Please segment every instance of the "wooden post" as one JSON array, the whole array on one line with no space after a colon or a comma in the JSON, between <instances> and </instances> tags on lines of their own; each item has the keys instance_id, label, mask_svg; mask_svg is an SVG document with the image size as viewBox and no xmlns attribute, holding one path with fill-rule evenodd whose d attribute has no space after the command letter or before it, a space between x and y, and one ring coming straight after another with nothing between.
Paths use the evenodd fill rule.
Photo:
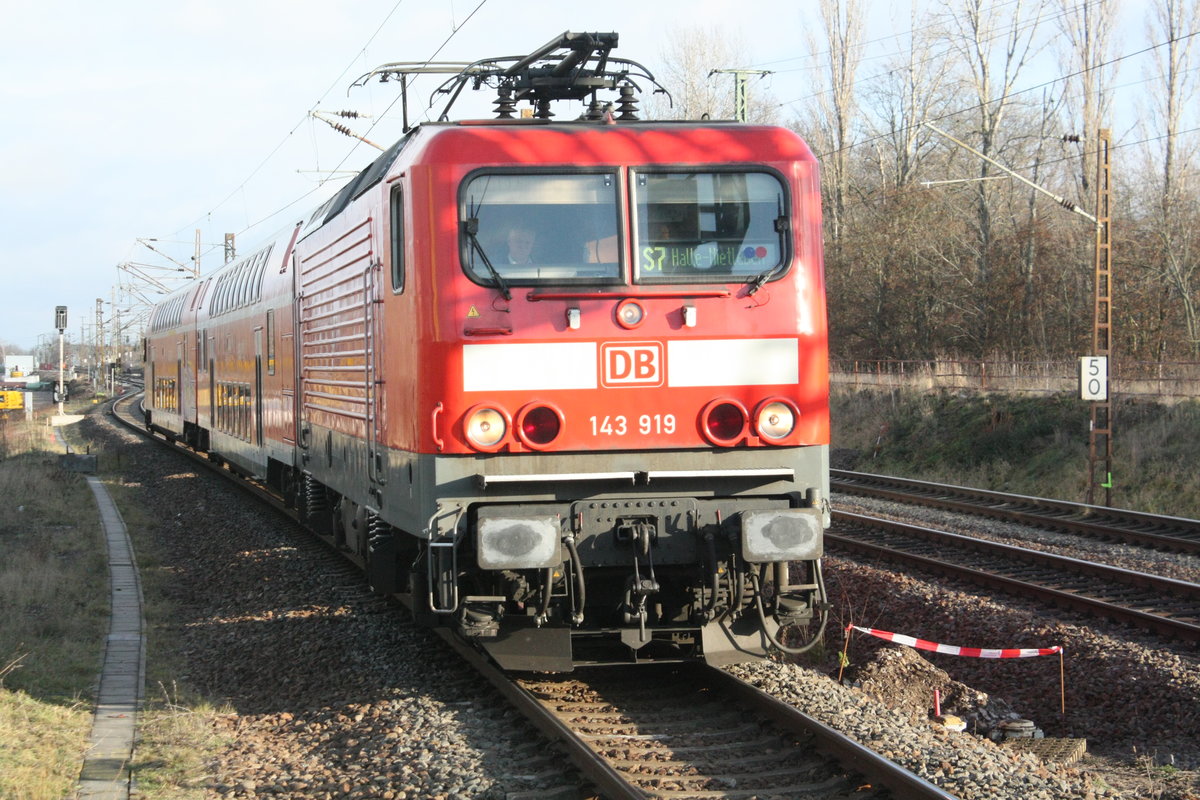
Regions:
<instances>
[{"instance_id":1,"label":"wooden post","mask_svg":"<svg viewBox=\"0 0 1200 800\"><path fill-rule=\"evenodd\" d=\"M852 628L852 623L848 623L845 629L844 642L843 649L840 654L838 679L839 685L842 681L844 669L848 662L848 649Z\"/></svg>"},{"instance_id":2,"label":"wooden post","mask_svg":"<svg viewBox=\"0 0 1200 800\"><path fill-rule=\"evenodd\" d=\"M1065 649L1060 647L1059 651L1060 659L1060 712L1065 715L1065 669L1064 665Z\"/></svg>"}]
</instances>

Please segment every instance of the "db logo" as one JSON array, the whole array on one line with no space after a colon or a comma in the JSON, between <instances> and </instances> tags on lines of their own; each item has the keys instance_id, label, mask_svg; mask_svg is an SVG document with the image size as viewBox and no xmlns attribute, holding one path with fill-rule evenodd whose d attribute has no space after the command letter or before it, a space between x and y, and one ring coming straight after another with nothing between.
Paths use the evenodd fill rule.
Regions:
<instances>
[{"instance_id":1,"label":"db logo","mask_svg":"<svg viewBox=\"0 0 1200 800\"><path fill-rule=\"evenodd\" d=\"M654 387L663 385L663 351L662 344L658 342L638 342L640 343L602 344L600 348L600 356L602 360L602 385L607 387L622 386L641 386Z\"/></svg>"}]
</instances>

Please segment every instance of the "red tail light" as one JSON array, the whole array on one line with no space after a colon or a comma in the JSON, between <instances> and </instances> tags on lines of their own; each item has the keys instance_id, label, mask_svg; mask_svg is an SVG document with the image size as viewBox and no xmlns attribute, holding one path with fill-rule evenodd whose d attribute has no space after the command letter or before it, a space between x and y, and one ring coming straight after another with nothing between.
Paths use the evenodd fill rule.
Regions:
<instances>
[{"instance_id":1,"label":"red tail light","mask_svg":"<svg viewBox=\"0 0 1200 800\"><path fill-rule=\"evenodd\" d=\"M559 436L564 424L563 414L556 408L546 405L532 405L526 407L519 412L517 419L517 431L520 438L526 445L533 449L541 449L547 447Z\"/></svg>"},{"instance_id":2,"label":"red tail light","mask_svg":"<svg viewBox=\"0 0 1200 800\"><path fill-rule=\"evenodd\" d=\"M727 400L716 400L707 405L702 414L702 427L705 437L714 444L720 446L732 446L742 439L745 434L748 416L745 410L737 401Z\"/></svg>"}]
</instances>

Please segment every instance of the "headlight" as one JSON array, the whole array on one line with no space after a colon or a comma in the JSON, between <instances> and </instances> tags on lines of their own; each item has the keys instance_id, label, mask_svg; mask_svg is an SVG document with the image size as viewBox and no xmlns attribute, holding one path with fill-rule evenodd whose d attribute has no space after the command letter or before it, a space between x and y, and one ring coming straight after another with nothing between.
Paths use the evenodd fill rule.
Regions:
<instances>
[{"instance_id":1,"label":"headlight","mask_svg":"<svg viewBox=\"0 0 1200 800\"><path fill-rule=\"evenodd\" d=\"M755 427L760 437L772 442L777 442L788 437L794 430L798 414L789 404L779 400L770 400L761 405L755 415Z\"/></svg>"},{"instance_id":2,"label":"headlight","mask_svg":"<svg viewBox=\"0 0 1200 800\"><path fill-rule=\"evenodd\" d=\"M508 430L508 416L501 410L486 406L479 406L468 412L464 425L464 432L469 442L478 449L487 450L494 449L500 445Z\"/></svg>"},{"instance_id":3,"label":"headlight","mask_svg":"<svg viewBox=\"0 0 1200 800\"><path fill-rule=\"evenodd\" d=\"M634 299L628 298L619 303L616 309L616 318L618 323L623 327L627 329L632 329L641 325L645 318L645 312L643 307Z\"/></svg>"}]
</instances>

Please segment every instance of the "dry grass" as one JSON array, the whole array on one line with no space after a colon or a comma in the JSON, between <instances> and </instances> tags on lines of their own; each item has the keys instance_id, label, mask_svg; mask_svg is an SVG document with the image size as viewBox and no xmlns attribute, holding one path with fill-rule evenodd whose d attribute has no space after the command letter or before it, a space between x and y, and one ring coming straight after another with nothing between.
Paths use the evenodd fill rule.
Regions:
<instances>
[{"instance_id":1,"label":"dry grass","mask_svg":"<svg viewBox=\"0 0 1200 800\"><path fill-rule=\"evenodd\" d=\"M216 752L232 740L218 732L217 719L232 712L228 709L220 710L203 701L183 701L176 684L166 685L159 683L157 696L151 696L140 720L139 744L131 767L136 777L140 797L150 800L186 800L199 799L205 796L205 788L211 779L208 768Z\"/></svg>"},{"instance_id":2,"label":"dry grass","mask_svg":"<svg viewBox=\"0 0 1200 800\"><path fill-rule=\"evenodd\" d=\"M24 692L15 692L0 687L0 796L9 800L47 800L71 796L82 762L83 748L90 730L91 708L77 704L65 705L39 700Z\"/></svg>"},{"instance_id":3,"label":"dry grass","mask_svg":"<svg viewBox=\"0 0 1200 800\"><path fill-rule=\"evenodd\" d=\"M81 768L91 724L93 694L101 663L109 610L106 553L95 501L83 477L57 469L61 449L43 420L30 423L10 421L0 427L0 787L3 800L57 800L71 795ZM207 778L205 767L222 743L216 719L223 713L200 699L186 698L173 677L182 672L163 585L168 578L158 562L151 533L154 523L140 508L135 489L113 479L107 485L131 534L141 573L148 633L148 697L139 719L139 741L132 765L142 798L201 798ZM84 440L79 425L60 429L75 452L96 452L102 480L121 470L121 453L108 453L95 443Z\"/></svg>"},{"instance_id":4,"label":"dry grass","mask_svg":"<svg viewBox=\"0 0 1200 800\"><path fill-rule=\"evenodd\" d=\"M1088 482L1088 405L1064 395L1040 398L909 392L838 392L832 394L833 448L855 453L854 469L1075 501L1084 501ZM1195 445L1200 429L1200 400L1165 403L1118 399L1113 408L1113 506L1193 518L1200 517L1200 464Z\"/></svg>"},{"instance_id":5,"label":"dry grass","mask_svg":"<svg viewBox=\"0 0 1200 800\"><path fill-rule=\"evenodd\" d=\"M26 653L20 668L7 675L5 686L53 702L74 702L94 684L107 625L108 605L107 568L97 511L91 493L80 476L59 471L54 454L33 451L0 460L0 497L6 498L0 517L0 607L6 610L0 617L0 662Z\"/></svg>"},{"instance_id":6,"label":"dry grass","mask_svg":"<svg viewBox=\"0 0 1200 800\"><path fill-rule=\"evenodd\" d=\"M67 797L78 777L91 721L91 694L97 676L108 615L107 569L94 501L81 476L60 472L44 423L7 422L0 431L0 609L0 723L0 797L38 799Z\"/></svg>"}]
</instances>

